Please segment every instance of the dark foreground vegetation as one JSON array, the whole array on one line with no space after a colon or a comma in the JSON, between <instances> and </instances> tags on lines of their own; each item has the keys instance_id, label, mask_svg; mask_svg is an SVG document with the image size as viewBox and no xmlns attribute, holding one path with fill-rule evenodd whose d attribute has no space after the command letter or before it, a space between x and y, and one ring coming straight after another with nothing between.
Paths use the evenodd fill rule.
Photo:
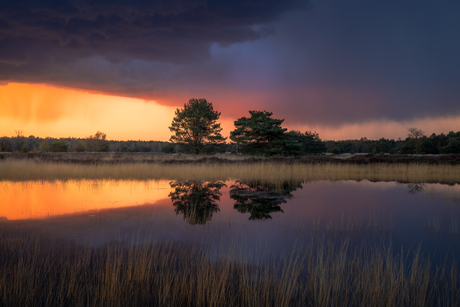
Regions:
<instances>
[{"instance_id":1,"label":"dark foreground vegetation","mask_svg":"<svg viewBox=\"0 0 460 307\"><path fill-rule=\"evenodd\" d=\"M383 247L362 246L358 248L352 248L345 242L335 246L332 242L313 244L306 247L297 246L289 253L278 259L271 258L269 254L263 255L263 261L246 255L235 245L234 250L214 256L204 247L184 245L152 243L136 244L136 238L131 242L110 242L98 247L90 247L21 230L13 230L3 224L0 230L0 305L5 306L242 306L458 306L460 297L459 280L456 263L449 260L439 266L435 266L419 252L393 254L391 246Z\"/></svg>"},{"instance_id":2,"label":"dark foreground vegetation","mask_svg":"<svg viewBox=\"0 0 460 307\"><path fill-rule=\"evenodd\" d=\"M210 155L191 155L175 154L153 153L100 153L96 152L90 153L69 153L71 152L61 153L40 152L32 153L5 153L0 153L0 160L30 160L38 162L68 163L81 164L118 164L141 163L182 164L252 164L261 162L287 164L353 164L362 165L383 163L390 164L418 164L441 165L460 165L460 154L430 155L401 155L397 154L393 155L367 154L347 154L339 156L333 155L314 155L302 157L251 157L239 155L224 154Z\"/></svg>"}]
</instances>

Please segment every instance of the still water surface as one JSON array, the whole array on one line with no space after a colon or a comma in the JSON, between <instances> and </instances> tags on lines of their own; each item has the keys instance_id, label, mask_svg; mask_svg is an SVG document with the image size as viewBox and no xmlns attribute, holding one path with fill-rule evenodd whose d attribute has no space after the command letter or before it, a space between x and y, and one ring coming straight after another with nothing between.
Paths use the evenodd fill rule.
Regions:
<instances>
[{"instance_id":1,"label":"still water surface","mask_svg":"<svg viewBox=\"0 0 460 307\"><path fill-rule=\"evenodd\" d=\"M0 181L0 225L4 227L27 228L54 236L68 238L84 244L99 245L112 240L178 242L185 244L206 244L226 249L232 244L241 244L248 249L263 250L273 253L289 250L297 244L313 244L320 237L357 246L361 243L390 246L398 251L419 249L432 259L442 261L446 256L457 258L460 253L460 186L435 184L405 184L393 182L345 181L287 182L276 184L263 184L255 182L223 181L182 182L174 181L134 181L86 180L84 181L48 182L44 181L14 182Z\"/></svg>"}]
</instances>

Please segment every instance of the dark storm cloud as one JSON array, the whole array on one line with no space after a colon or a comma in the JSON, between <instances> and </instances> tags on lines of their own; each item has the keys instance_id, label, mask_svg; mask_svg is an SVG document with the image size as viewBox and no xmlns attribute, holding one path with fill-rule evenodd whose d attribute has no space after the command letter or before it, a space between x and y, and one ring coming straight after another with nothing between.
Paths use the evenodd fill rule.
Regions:
<instances>
[{"instance_id":1,"label":"dark storm cloud","mask_svg":"<svg viewBox=\"0 0 460 307\"><path fill-rule=\"evenodd\" d=\"M29 1L0 2L0 80L46 83L156 100L164 104L178 105L193 97L205 97L212 101L223 115L231 117L246 116L249 109L266 109L292 123L339 125L346 123L371 121L377 119L403 120L460 114L460 1L397 0L377 1L362 0L260 1Z\"/></svg>"},{"instance_id":2,"label":"dark storm cloud","mask_svg":"<svg viewBox=\"0 0 460 307\"><path fill-rule=\"evenodd\" d=\"M0 4L0 43L2 47L0 62L21 62L26 63L38 53L43 52L52 57L67 61L95 55L107 57L112 59L129 58L184 63L208 57L210 45L214 43L226 45L258 39L271 32L270 28L252 26L270 23L281 15L284 11L301 6L302 2L297 0L285 1L202 1L198 0L170 1L30 1L5 1ZM16 53L21 46L24 51Z\"/></svg>"}]
</instances>

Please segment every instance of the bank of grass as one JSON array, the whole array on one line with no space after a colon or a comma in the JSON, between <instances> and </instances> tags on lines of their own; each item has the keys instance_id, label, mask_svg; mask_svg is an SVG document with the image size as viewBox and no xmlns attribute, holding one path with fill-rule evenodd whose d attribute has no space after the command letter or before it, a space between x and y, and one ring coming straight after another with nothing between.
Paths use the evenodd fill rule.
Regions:
<instances>
[{"instance_id":1,"label":"bank of grass","mask_svg":"<svg viewBox=\"0 0 460 307\"><path fill-rule=\"evenodd\" d=\"M97 249L27 233L19 234L4 230L0 234L0 305L7 306L271 306L458 306L460 296L459 279L456 263L447 261L441 266L433 268L428 258L424 258L417 252L394 255L390 247L377 247L363 246L351 249L345 240L339 247L330 242L306 246L298 246L280 259L271 259L269 253L251 257L235 244L231 251L214 255L203 248L170 244L144 244L111 242Z\"/></svg>"},{"instance_id":2,"label":"bank of grass","mask_svg":"<svg viewBox=\"0 0 460 307\"><path fill-rule=\"evenodd\" d=\"M284 181L341 180L397 181L411 183L460 183L460 165L398 164L377 163L373 164L336 164L332 163L302 164L260 161L253 163L188 163L184 164L170 163L151 163L85 164L42 162L27 160L4 159L0 161L0 180L22 181L27 180L61 180L98 179L131 180L161 179L172 180L234 180L275 182Z\"/></svg>"}]
</instances>

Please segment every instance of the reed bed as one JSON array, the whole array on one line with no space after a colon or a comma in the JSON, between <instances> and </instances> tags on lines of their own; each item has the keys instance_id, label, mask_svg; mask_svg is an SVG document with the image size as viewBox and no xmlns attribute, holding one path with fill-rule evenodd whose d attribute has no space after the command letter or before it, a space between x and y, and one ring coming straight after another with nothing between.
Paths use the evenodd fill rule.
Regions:
<instances>
[{"instance_id":1,"label":"reed bed","mask_svg":"<svg viewBox=\"0 0 460 307\"><path fill-rule=\"evenodd\" d=\"M297 164L266 162L225 164L217 163L164 164L160 163L104 164L91 165L63 163L36 162L28 160L13 160L5 159L0 162L0 180L22 181L31 180L107 179L120 180L145 180L149 179L184 180L241 180L271 182L277 182L285 180L292 181L333 180L350 180L395 181L411 183L436 182L441 183L460 183L460 165L397 164L371 164L365 165L324 163L320 164Z\"/></svg>"},{"instance_id":2,"label":"reed bed","mask_svg":"<svg viewBox=\"0 0 460 307\"><path fill-rule=\"evenodd\" d=\"M171 244L137 244L135 239L131 243L111 242L101 247L94 248L23 232L19 234L3 230L0 234L0 305L7 306L218 306L458 306L460 296L459 279L456 263L447 261L441 266L433 267L429 260L416 251L408 255L402 252L394 254L391 247L373 247L367 244L353 249L345 240L339 246L327 241L307 246L295 245L291 252L275 259L268 253L256 256L247 255L235 242L231 251L213 257L204 247Z\"/></svg>"}]
</instances>

